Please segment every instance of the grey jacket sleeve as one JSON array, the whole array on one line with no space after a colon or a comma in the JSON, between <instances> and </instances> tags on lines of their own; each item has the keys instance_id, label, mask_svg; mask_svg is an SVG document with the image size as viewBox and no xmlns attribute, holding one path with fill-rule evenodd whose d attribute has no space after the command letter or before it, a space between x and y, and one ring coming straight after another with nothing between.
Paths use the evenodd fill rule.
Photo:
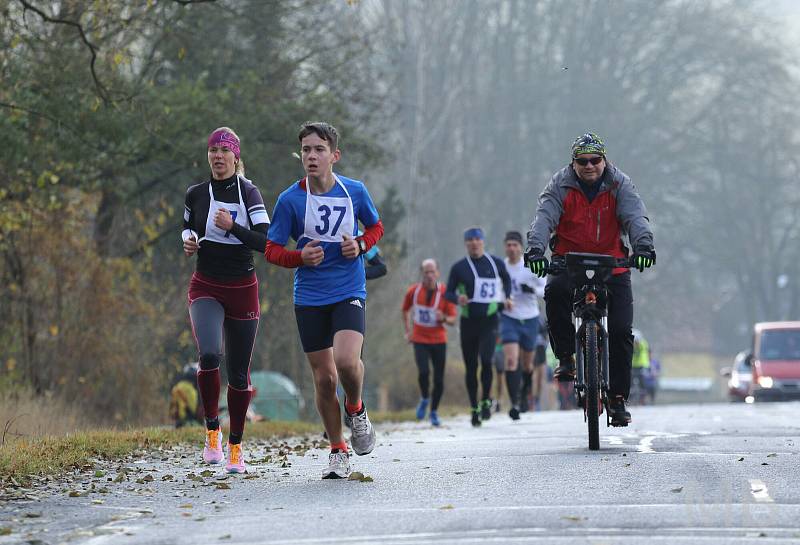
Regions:
<instances>
[{"instance_id":1,"label":"grey jacket sleeve","mask_svg":"<svg viewBox=\"0 0 800 545\"><path fill-rule=\"evenodd\" d=\"M551 233L555 230L563 213L564 189L559 183L561 171L553 176L544 190L539 196L536 214L527 235L528 247L544 253L548 245Z\"/></svg>"},{"instance_id":2,"label":"grey jacket sleeve","mask_svg":"<svg viewBox=\"0 0 800 545\"><path fill-rule=\"evenodd\" d=\"M646 208L634 185L628 177L624 176L621 181L617 195L617 217L624 231L628 236L633 250L640 246L653 248L653 233L649 221Z\"/></svg>"}]
</instances>

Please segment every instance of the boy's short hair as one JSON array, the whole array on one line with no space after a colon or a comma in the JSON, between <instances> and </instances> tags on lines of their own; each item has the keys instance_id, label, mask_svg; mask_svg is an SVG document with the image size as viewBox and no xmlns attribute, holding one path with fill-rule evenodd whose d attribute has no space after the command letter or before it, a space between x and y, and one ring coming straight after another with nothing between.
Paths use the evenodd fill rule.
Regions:
<instances>
[{"instance_id":1,"label":"boy's short hair","mask_svg":"<svg viewBox=\"0 0 800 545\"><path fill-rule=\"evenodd\" d=\"M338 150L338 141L339 137L337 129L329 123L317 121L317 122L307 121L301 125L298 137L298 141L302 143L303 138L313 133L328 143L332 152Z\"/></svg>"}]
</instances>

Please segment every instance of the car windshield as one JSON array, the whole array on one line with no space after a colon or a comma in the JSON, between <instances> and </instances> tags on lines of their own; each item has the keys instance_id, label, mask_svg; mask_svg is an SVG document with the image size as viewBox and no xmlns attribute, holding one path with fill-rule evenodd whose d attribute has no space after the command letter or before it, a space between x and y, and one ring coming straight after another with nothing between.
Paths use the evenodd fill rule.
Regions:
<instances>
[{"instance_id":1,"label":"car windshield","mask_svg":"<svg viewBox=\"0 0 800 545\"><path fill-rule=\"evenodd\" d=\"M748 362L745 358L738 359L738 357L735 366L735 372L743 374L751 374L751 368Z\"/></svg>"},{"instance_id":2,"label":"car windshield","mask_svg":"<svg viewBox=\"0 0 800 545\"><path fill-rule=\"evenodd\" d=\"M763 331L761 339L759 359L764 360L800 360L800 329L791 330L787 329L779 330Z\"/></svg>"}]
</instances>

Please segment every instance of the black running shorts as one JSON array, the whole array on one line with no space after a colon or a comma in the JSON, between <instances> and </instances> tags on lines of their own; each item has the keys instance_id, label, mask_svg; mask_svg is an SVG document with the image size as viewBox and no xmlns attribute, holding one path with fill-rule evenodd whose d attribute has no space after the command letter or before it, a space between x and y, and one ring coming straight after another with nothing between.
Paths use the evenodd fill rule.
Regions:
<instances>
[{"instance_id":1,"label":"black running shorts","mask_svg":"<svg viewBox=\"0 0 800 545\"><path fill-rule=\"evenodd\" d=\"M295 314L302 345L305 353L314 352L332 347L335 333L344 330L357 331L363 335L365 331L365 300L360 298L352 297L339 302L322 306L295 306Z\"/></svg>"}]
</instances>

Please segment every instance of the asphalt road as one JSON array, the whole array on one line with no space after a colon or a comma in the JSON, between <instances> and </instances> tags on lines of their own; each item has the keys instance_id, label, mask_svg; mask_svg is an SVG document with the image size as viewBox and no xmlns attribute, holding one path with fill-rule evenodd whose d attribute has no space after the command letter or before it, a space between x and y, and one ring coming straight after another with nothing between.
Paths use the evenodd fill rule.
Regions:
<instances>
[{"instance_id":1,"label":"asphalt road","mask_svg":"<svg viewBox=\"0 0 800 545\"><path fill-rule=\"evenodd\" d=\"M320 480L327 453L308 439L279 444L249 442L250 474L225 478L217 468L203 476L198 449L178 449L138 455L120 464L108 464L65 481L40 486L25 499L0 502L0 526L12 529L0 543L161 544L288 544L531 543L666 543L673 544L800 543L800 403L751 405L692 405L633 408L633 425L620 429L601 427L601 450L590 453L580 412L527 413L519 423L497 415L478 430L470 427L465 417L447 420L440 429L414 423L379 428L379 444L371 456L353 458L354 469L372 478L372 482Z\"/></svg>"}]
</instances>

